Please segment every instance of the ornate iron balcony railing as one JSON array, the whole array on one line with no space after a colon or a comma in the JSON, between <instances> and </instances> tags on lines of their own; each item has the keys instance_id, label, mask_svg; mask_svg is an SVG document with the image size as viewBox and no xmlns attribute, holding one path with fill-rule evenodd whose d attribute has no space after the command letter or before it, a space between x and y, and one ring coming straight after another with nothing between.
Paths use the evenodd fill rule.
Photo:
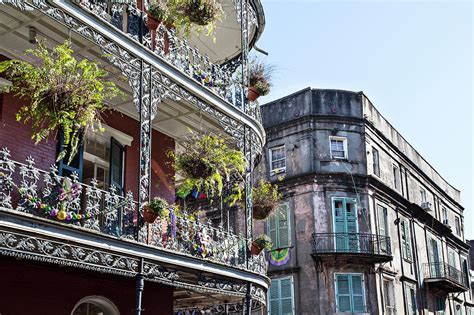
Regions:
<instances>
[{"instance_id":1,"label":"ornate iron balcony railing","mask_svg":"<svg viewBox=\"0 0 474 315\"><path fill-rule=\"evenodd\" d=\"M143 213L137 214L138 205L131 191L121 196L113 186L107 191L97 188L97 181L92 181L90 185L79 182L76 173L69 177L59 176L57 167L52 165L49 172L36 168L33 157L28 157L25 164L12 160L8 149L4 148L0 150L0 209L31 216L64 226L73 226L82 230L122 240L126 240L178 253L184 255L243 269L262 274L266 274L266 262L263 254L251 257L247 266L246 261L247 239L221 227L215 228L210 221L203 223L192 218L184 212L177 216L171 208L168 216L158 219L152 224L140 224Z\"/></svg>"},{"instance_id":2,"label":"ornate iron balcony railing","mask_svg":"<svg viewBox=\"0 0 474 315\"><path fill-rule=\"evenodd\" d=\"M191 46L186 38L179 36L176 31L161 24L156 31L148 30L146 12L141 12L134 1L123 1L77 0L77 5L124 33L128 37L134 40L152 51L157 56L166 61L199 84L209 89L238 109L243 111L259 121L260 114L257 106L250 104L245 105L244 99L246 89L242 84L242 80L238 70L240 63L239 58L223 65L212 63L207 55L202 54L197 48ZM252 8L251 16L255 15ZM237 0L236 7L240 4Z\"/></svg>"},{"instance_id":3,"label":"ornate iron balcony railing","mask_svg":"<svg viewBox=\"0 0 474 315\"><path fill-rule=\"evenodd\" d=\"M466 290L469 288L468 278L465 272L461 271L445 262L436 262L432 263L425 263L423 266L425 279L431 282L440 281L448 281L452 282L456 285L462 287Z\"/></svg>"},{"instance_id":4,"label":"ornate iron balcony railing","mask_svg":"<svg viewBox=\"0 0 474 315\"><path fill-rule=\"evenodd\" d=\"M313 256L318 256L322 255L335 254L364 255L388 257L392 257L391 248L390 237L375 234L353 233L313 233L313 241L312 246L313 252Z\"/></svg>"}]
</instances>

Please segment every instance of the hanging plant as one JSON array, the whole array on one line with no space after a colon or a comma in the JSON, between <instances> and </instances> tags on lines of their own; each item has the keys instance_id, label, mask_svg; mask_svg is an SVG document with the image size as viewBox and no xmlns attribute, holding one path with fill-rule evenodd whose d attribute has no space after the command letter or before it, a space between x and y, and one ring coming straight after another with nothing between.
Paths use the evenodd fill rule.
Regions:
<instances>
[{"instance_id":1,"label":"hanging plant","mask_svg":"<svg viewBox=\"0 0 474 315\"><path fill-rule=\"evenodd\" d=\"M263 234L259 236L252 242L251 251L252 255L259 255L262 250L265 249L271 249L273 245L271 238L267 235Z\"/></svg>"},{"instance_id":2,"label":"hanging plant","mask_svg":"<svg viewBox=\"0 0 474 315\"><path fill-rule=\"evenodd\" d=\"M253 214L253 218L257 220L263 220L267 218L278 206L282 198L282 194L278 190L278 186L264 181L265 180L261 179L258 184L252 188Z\"/></svg>"},{"instance_id":3,"label":"hanging plant","mask_svg":"<svg viewBox=\"0 0 474 315\"><path fill-rule=\"evenodd\" d=\"M159 217L163 217L167 215L169 210L168 211L169 205L166 199L159 197L155 197L148 203L144 205L144 207L143 218L145 222L152 223Z\"/></svg>"},{"instance_id":4,"label":"hanging plant","mask_svg":"<svg viewBox=\"0 0 474 315\"><path fill-rule=\"evenodd\" d=\"M101 130L101 113L106 109L105 101L122 94L113 82L103 80L109 74L96 63L85 59L79 61L74 57L70 41L65 41L64 43L53 48L50 53L43 42L39 42L37 48L24 51L39 60L38 65L19 60L12 60L0 62L0 73L5 73L6 78L13 83L7 90L14 93L26 102L19 110L16 115L17 121L32 122L32 138L37 143L48 138L59 129L63 130L64 138L64 147L69 149L59 153L58 161L69 153L69 163L73 159L78 150L82 136L90 129L94 130L96 125Z\"/></svg>"},{"instance_id":5,"label":"hanging plant","mask_svg":"<svg viewBox=\"0 0 474 315\"><path fill-rule=\"evenodd\" d=\"M267 65L261 61L254 59L250 63L249 72L249 76L248 99L251 101L255 101L258 97L266 95L270 92L271 88L271 80L274 70L273 66Z\"/></svg>"},{"instance_id":6,"label":"hanging plant","mask_svg":"<svg viewBox=\"0 0 474 315\"><path fill-rule=\"evenodd\" d=\"M199 35L205 29L207 37L213 33L216 27L216 23L224 16L224 11L219 0L169 0L169 4L172 13L176 18L175 26L176 26L178 30L182 30L186 36L189 36L192 29L195 29Z\"/></svg>"},{"instance_id":7,"label":"hanging plant","mask_svg":"<svg viewBox=\"0 0 474 315\"><path fill-rule=\"evenodd\" d=\"M208 197L221 196L224 185L224 183L230 181L231 174L235 174L239 179L243 179L243 175L245 171L247 163L242 152L227 145L226 140L215 134L207 134L201 135L193 134L183 142L184 150L181 152L169 151L168 154L173 160L175 171L183 177L185 181L177 188L177 195L186 196L194 189L204 192ZM227 197L229 202L232 204L241 199L243 188L235 182L231 194Z\"/></svg>"},{"instance_id":8,"label":"hanging plant","mask_svg":"<svg viewBox=\"0 0 474 315\"><path fill-rule=\"evenodd\" d=\"M148 22L147 22L149 29L156 30L160 23L163 22L168 26L173 28L176 23L176 19L175 15L171 11L171 6L167 3L171 1L156 0L149 3L147 12L148 18Z\"/></svg>"}]
</instances>

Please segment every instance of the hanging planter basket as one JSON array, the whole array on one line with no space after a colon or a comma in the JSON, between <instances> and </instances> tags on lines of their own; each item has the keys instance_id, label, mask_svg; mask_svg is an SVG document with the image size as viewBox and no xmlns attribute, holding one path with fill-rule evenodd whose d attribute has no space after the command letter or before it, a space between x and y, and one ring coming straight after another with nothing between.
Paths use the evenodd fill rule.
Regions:
<instances>
[{"instance_id":1,"label":"hanging planter basket","mask_svg":"<svg viewBox=\"0 0 474 315\"><path fill-rule=\"evenodd\" d=\"M144 206L143 219L144 221L151 224L152 222L153 224L158 217L158 214L153 213L148 204Z\"/></svg>"},{"instance_id":2,"label":"hanging planter basket","mask_svg":"<svg viewBox=\"0 0 474 315\"><path fill-rule=\"evenodd\" d=\"M256 256L260 254L263 249L264 248L259 247L258 245L254 240L251 245L251 254Z\"/></svg>"},{"instance_id":3,"label":"hanging planter basket","mask_svg":"<svg viewBox=\"0 0 474 315\"><path fill-rule=\"evenodd\" d=\"M264 220L275 210L276 206L276 205L271 204L273 205L254 205L253 208L253 219L258 220Z\"/></svg>"},{"instance_id":4,"label":"hanging planter basket","mask_svg":"<svg viewBox=\"0 0 474 315\"><path fill-rule=\"evenodd\" d=\"M248 90L247 99L252 102L254 102L260 95L258 91L258 90L253 87L249 87Z\"/></svg>"}]
</instances>

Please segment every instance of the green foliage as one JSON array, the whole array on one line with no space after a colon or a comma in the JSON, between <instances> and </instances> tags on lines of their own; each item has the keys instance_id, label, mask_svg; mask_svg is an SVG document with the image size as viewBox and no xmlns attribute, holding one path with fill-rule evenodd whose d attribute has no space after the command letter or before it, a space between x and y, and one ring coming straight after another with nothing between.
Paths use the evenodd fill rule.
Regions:
<instances>
[{"instance_id":1,"label":"green foliage","mask_svg":"<svg viewBox=\"0 0 474 315\"><path fill-rule=\"evenodd\" d=\"M177 188L177 195L188 195L194 188L205 192L210 197L222 195L224 183L229 181L231 174L235 174L242 180L247 164L242 152L226 145L226 139L214 134L205 134L200 136L196 134L192 134L183 144L185 150L181 152L168 151L168 155L173 159L176 172L185 178L184 182ZM227 200L232 204L241 199L243 188L237 183L235 183L231 193Z\"/></svg>"},{"instance_id":2,"label":"green foliage","mask_svg":"<svg viewBox=\"0 0 474 315\"><path fill-rule=\"evenodd\" d=\"M258 236L254 241L259 248L264 249L271 249L273 245L271 238L268 235L262 234Z\"/></svg>"},{"instance_id":3,"label":"green foliage","mask_svg":"<svg viewBox=\"0 0 474 315\"><path fill-rule=\"evenodd\" d=\"M218 0L156 0L150 4L148 10L149 14L158 19L162 20L175 27L178 31L182 31L185 36L189 36L192 30L196 30L197 34L201 34L205 29L207 36L212 35L216 27L216 23L225 15L221 4Z\"/></svg>"},{"instance_id":4,"label":"green foliage","mask_svg":"<svg viewBox=\"0 0 474 315\"><path fill-rule=\"evenodd\" d=\"M163 216L167 214L167 210L169 206L169 205L166 199L159 197L155 197L148 203L146 209L150 212L156 215Z\"/></svg>"},{"instance_id":5,"label":"green foliage","mask_svg":"<svg viewBox=\"0 0 474 315\"><path fill-rule=\"evenodd\" d=\"M254 213L254 219L262 220L268 217L274 210L279 204L282 198L282 194L278 190L278 186L268 182L265 182L262 178L258 184L252 188L252 197Z\"/></svg>"},{"instance_id":6,"label":"green foliage","mask_svg":"<svg viewBox=\"0 0 474 315\"><path fill-rule=\"evenodd\" d=\"M108 73L96 63L85 59L78 61L72 56L73 52L70 42L66 41L49 52L44 43L40 42L35 49L30 49L24 52L39 59L39 64L35 65L19 60L8 60L0 63L0 73L5 73L7 79L12 81L12 85L7 89L25 101L16 115L16 119L25 123L32 121L32 138L36 143L49 138L50 134L62 128L64 135L64 145L70 148L69 161L71 161L78 150L82 135L90 129L94 130L96 124L101 131L101 120L100 115L106 108L104 102L116 96L121 95L121 93L113 82L103 80ZM67 154L66 149L58 155L58 161Z\"/></svg>"},{"instance_id":7,"label":"green foliage","mask_svg":"<svg viewBox=\"0 0 474 315\"><path fill-rule=\"evenodd\" d=\"M270 92L271 88L271 80L274 71L274 67L266 64L261 61L257 59L253 59L250 61L249 74L249 86L255 88L260 96L266 95Z\"/></svg>"}]
</instances>

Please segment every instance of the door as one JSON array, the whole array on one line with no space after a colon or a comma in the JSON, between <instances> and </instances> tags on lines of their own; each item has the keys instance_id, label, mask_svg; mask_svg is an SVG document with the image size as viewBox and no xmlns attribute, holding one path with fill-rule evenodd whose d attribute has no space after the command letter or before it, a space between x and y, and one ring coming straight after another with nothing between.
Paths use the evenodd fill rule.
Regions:
<instances>
[{"instance_id":1,"label":"door","mask_svg":"<svg viewBox=\"0 0 474 315\"><path fill-rule=\"evenodd\" d=\"M338 198L333 200L334 214L334 224L336 252L355 252L359 251L359 239L357 222L356 205L355 200L348 198Z\"/></svg>"},{"instance_id":2,"label":"door","mask_svg":"<svg viewBox=\"0 0 474 315\"><path fill-rule=\"evenodd\" d=\"M379 237L379 248L382 253L387 253L388 247L388 239L386 238L388 235L388 222L387 215L388 217L387 208L383 207L379 205L378 208Z\"/></svg>"},{"instance_id":3,"label":"door","mask_svg":"<svg viewBox=\"0 0 474 315\"><path fill-rule=\"evenodd\" d=\"M110 145L110 163L109 170L110 168L109 183L109 187L115 186L117 194L123 195L123 162L124 148L116 139L112 137Z\"/></svg>"}]
</instances>

